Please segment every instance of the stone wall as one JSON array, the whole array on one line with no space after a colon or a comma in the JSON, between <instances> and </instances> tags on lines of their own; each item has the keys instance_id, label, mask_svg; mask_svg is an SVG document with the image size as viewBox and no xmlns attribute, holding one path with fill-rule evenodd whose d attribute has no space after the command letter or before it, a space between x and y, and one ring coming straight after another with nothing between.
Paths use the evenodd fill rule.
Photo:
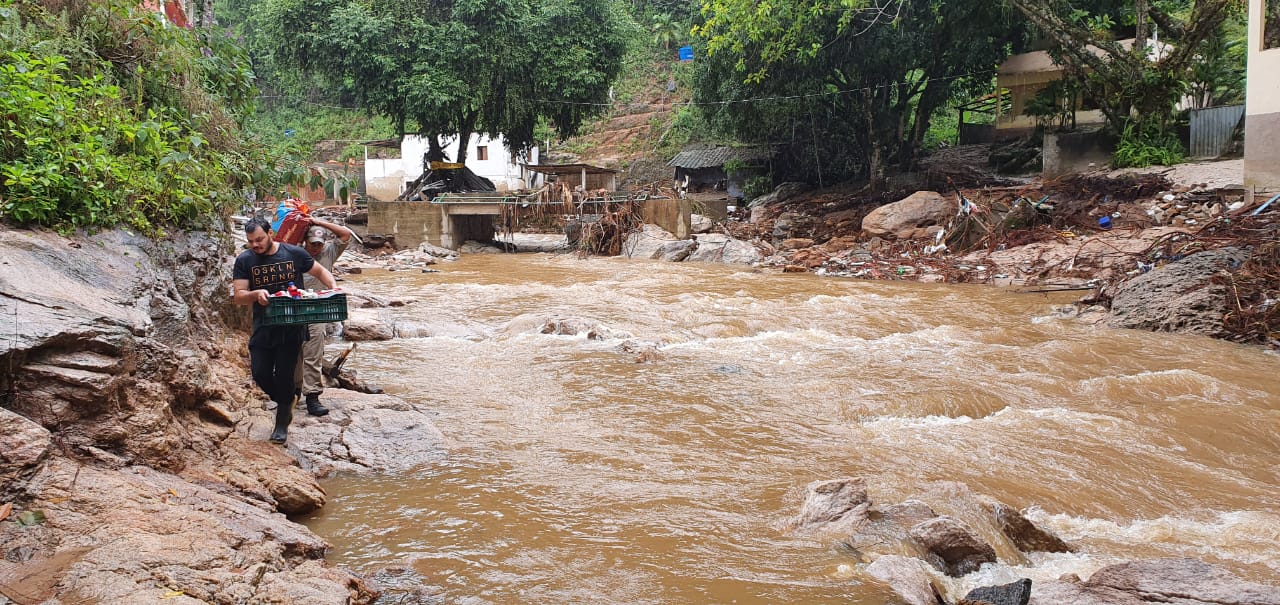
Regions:
<instances>
[{"instance_id":1,"label":"stone wall","mask_svg":"<svg viewBox=\"0 0 1280 605\"><path fill-rule=\"evenodd\" d=\"M444 214L442 208L427 201L418 201L414 202L398 201L385 202L370 200L368 204L369 215L368 234L394 235L397 246L402 248L418 246L421 242L430 242L439 246L444 228Z\"/></svg>"},{"instance_id":2,"label":"stone wall","mask_svg":"<svg viewBox=\"0 0 1280 605\"><path fill-rule=\"evenodd\" d=\"M1108 167L1112 161L1116 142L1113 137L1105 135L1098 131L1083 131L1066 133L1045 133L1042 153L1043 167L1042 176L1047 179L1069 174L1089 171Z\"/></svg>"}]
</instances>

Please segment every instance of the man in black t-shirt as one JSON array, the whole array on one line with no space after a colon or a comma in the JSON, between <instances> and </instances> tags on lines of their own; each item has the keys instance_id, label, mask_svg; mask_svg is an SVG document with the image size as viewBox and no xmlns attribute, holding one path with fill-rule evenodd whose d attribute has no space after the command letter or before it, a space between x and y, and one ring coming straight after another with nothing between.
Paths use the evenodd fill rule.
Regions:
<instances>
[{"instance_id":1,"label":"man in black t-shirt","mask_svg":"<svg viewBox=\"0 0 1280 605\"><path fill-rule=\"evenodd\" d=\"M302 344L307 336L306 325L262 326L266 305L270 304L269 294L287 289L290 282L301 289L305 273L315 277L327 288L337 288L330 272L317 262L302 248L273 241L269 222L260 218L252 218L244 225L249 249L238 256L233 269L233 303L253 306L253 331L249 341L251 372L255 382L277 406L275 424L269 440L282 445L286 440L295 400L294 375Z\"/></svg>"}]
</instances>

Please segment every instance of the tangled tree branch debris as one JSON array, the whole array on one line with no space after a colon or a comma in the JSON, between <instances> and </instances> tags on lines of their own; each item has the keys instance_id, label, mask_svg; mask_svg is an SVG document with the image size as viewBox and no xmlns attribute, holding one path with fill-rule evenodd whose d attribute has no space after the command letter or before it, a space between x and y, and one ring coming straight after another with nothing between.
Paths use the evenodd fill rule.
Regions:
<instances>
[{"instance_id":1,"label":"tangled tree branch debris","mask_svg":"<svg viewBox=\"0 0 1280 605\"><path fill-rule=\"evenodd\" d=\"M1224 272L1216 278L1232 290L1236 308L1222 320L1235 340L1279 346L1280 252L1280 210L1269 208L1253 216L1265 198L1247 199L1240 187L1176 186L1159 173L1087 174L1013 185L951 188L949 195L956 201L956 215L934 229L930 239L899 239L872 237L861 231L861 221L870 211L887 202L882 197L864 198L850 191L821 191L776 210L764 220L725 229L736 238L756 237L780 249L764 263L788 271L813 271L819 274L860 278L952 283L982 283L1017 286L1036 292L1093 290L1081 303L1108 304L1108 287L1200 251L1239 246L1254 250L1254 257L1242 266Z\"/></svg>"}]
</instances>

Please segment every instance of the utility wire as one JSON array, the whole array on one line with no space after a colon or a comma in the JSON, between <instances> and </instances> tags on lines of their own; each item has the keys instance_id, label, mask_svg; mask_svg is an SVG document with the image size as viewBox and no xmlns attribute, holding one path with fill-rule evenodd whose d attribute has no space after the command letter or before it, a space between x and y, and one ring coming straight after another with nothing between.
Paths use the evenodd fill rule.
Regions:
<instances>
[{"instance_id":1,"label":"utility wire","mask_svg":"<svg viewBox=\"0 0 1280 605\"><path fill-rule=\"evenodd\" d=\"M697 102L691 100L677 104L691 106L727 106L737 104L756 103L836 96L860 92L865 93L905 84L904 82L895 82L840 90L790 95L751 97L747 98ZM531 98L530 101L550 104L611 107L616 103L580 102L551 99ZM300 97L284 95L262 95L260 99L273 98L292 99L309 105L337 109L366 109L361 107L336 106L313 102ZM924 79L923 82L948 81L977 76L995 74L995 68L950 76ZM663 106L669 103L645 103L650 106Z\"/></svg>"}]
</instances>

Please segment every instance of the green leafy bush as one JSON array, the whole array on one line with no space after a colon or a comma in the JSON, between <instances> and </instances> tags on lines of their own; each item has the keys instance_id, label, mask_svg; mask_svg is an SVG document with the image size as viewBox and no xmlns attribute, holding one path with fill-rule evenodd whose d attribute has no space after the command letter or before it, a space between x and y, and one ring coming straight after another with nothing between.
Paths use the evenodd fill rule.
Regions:
<instances>
[{"instance_id":1,"label":"green leafy bush","mask_svg":"<svg viewBox=\"0 0 1280 605\"><path fill-rule=\"evenodd\" d=\"M53 15L39 2L0 0L0 218L19 224L36 224L67 228L124 225L154 233L166 226L201 225L242 205L246 186L267 186L286 177L265 154L243 138L241 126L254 101L253 74L243 53L219 31L190 31L166 25L156 14L122 0L75 0L59 3L61 12Z\"/></svg>"},{"instance_id":2,"label":"green leafy bush","mask_svg":"<svg viewBox=\"0 0 1280 605\"><path fill-rule=\"evenodd\" d=\"M1154 165L1172 165L1182 162L1185 158L1185 149L1176 134L1160 128L1158 124L1140 124L1131 121L1125 128L1116 149L1113 160L1114 166L1118 168L1131 167L1144 167Z\"/></svg>"}]
</instances>

